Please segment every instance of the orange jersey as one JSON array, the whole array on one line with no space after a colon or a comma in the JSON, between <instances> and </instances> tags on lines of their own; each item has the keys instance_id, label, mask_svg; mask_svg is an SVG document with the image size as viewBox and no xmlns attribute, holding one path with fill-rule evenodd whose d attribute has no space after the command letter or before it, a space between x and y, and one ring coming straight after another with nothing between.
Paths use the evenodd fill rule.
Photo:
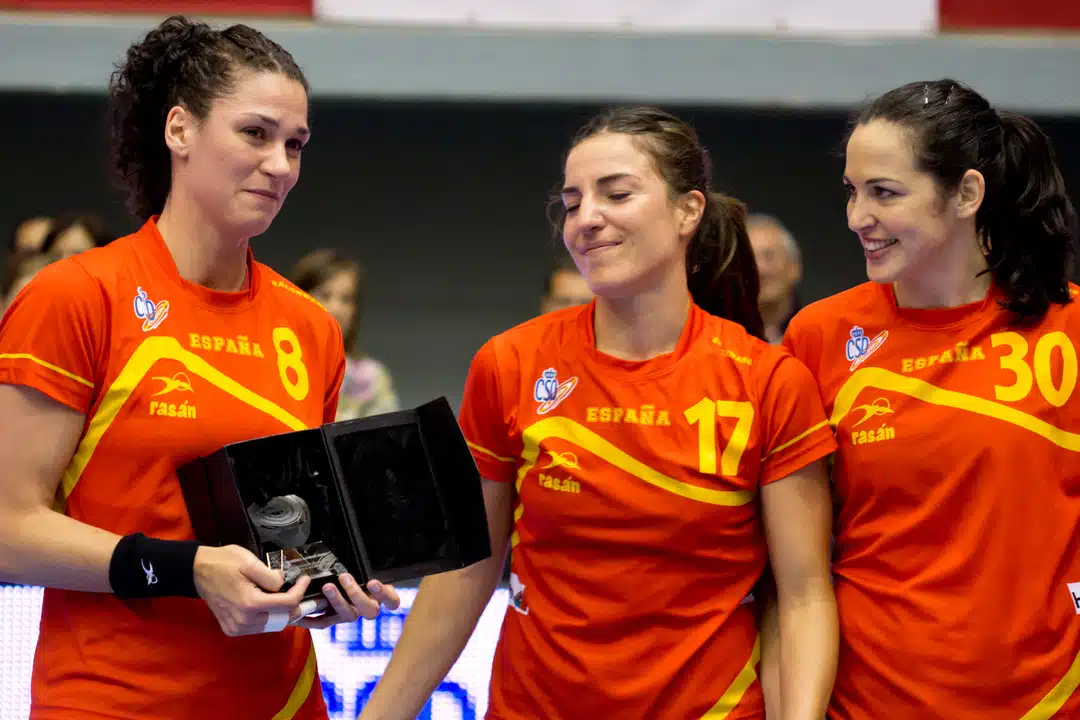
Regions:
<instances>
[{"instance_id":1,"label":"orange jersey","mask_svg":"<svg viewBox=\"0 0 1080 720\"><path fill-rule=\"evenodd\" d=\"M1080 616L1080 413L1076 411L1077 351L1071 338L1080 337L1080 305L1053 306L1045 319L1032 327L1010 327L993 291L984 302L954 309L916 310L897 308L891 287L867 283L807 307L790 324L785 342L819 380L840 447L835 456L835 576L841 635L839 669L829 717L838 719L917 718L1008 720L1080 716Z\"/></svg>"},{"instance_id":2,"label":"orange jersey","mask_svg":"<svg viewBox=\"0 0 1080 720\"><path fill-rule=\"evenodd\" d=\"M784 350L753 338L739 326L694 308L674 352L643 362L621 361L595 350L591 305L550 313L493 338L475 356L466 385L460 421L482 476L496 482L515 482L518 496L512 540L511 601L494 661L489 718L505 720L532 718L762 718L765 710L756 672L760 650L754 605L743 602L766 566L767 552L757 495L760 486L780 479L829 454L835 447L812 376Z\"/></svg>"},{"instance_id":3,"label":"orange jersey","mask_svg":"<svg viewBox=\"0 0 1080 720\"><path fill-rule=\"evenodd\" d=\"M135 234L45 268L14 301L0 325L0 382L28 386L86 415L85 430L58 492L58 504L71 518L123 535L135 532L162 539L192 539L193 532L175 471L178 466L233 442L316 426L332 419L345 362L341 333L335 322L317 303L267 267L249 260L250 290L237 293L217 292L183 281L152 220ZM317 718L326 716L309 631L292 628L276 633L229 639L201 599L173 598L122 600L112 595L46 589L32 681L32 719L39 720L108 717L134 720L208 718Z\"/></svg>"}]
</instances>

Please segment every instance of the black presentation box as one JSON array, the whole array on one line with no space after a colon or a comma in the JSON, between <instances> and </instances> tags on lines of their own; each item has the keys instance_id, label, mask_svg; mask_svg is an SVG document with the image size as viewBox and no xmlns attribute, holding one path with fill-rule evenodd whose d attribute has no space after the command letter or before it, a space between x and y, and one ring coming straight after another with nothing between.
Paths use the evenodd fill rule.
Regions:
<instances>
[{"instance_id":1,"label":"black presentation box","mask_svg":"<svg viewBox=\"0 0 1080 720\"><path fill-rule=\"evenodd\" d=\"M301 573L314 578L306 597L319 597L322 586L348 570L363 587L371 579L392 583L465 567L492 555L479 473L448 402L441 398L415 408L232 444L179 468L178 476L198 542L216 546L234 544L249 549L271 567L285 569L287 589Z\"/></svg>"}]
</instances>

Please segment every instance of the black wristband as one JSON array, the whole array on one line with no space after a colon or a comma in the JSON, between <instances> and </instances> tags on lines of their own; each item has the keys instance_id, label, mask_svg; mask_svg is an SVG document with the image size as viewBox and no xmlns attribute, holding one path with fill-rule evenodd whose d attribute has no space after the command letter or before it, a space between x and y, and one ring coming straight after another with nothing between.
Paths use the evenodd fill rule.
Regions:
<instances>
[{"instance_id":1,"label":"black wristband","mask_svg":"<svg viewBox=\"0 0 1080 720\"><path fill-rule=\"evenodd\" d=\"M146 598L171 596L198 597L193 576L194 558L200 543L193 541L173 541L148 538L139 532L122 538L117 545L111 557L109 571L109 581L115 596L122 598Z\"/></svg>"}]
</instances>

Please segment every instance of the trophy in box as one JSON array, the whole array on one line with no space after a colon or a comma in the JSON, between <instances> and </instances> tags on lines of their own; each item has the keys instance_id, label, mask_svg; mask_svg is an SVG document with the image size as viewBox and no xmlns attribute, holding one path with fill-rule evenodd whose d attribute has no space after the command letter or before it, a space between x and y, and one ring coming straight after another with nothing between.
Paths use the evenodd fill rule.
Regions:
<instances>
[{"instance_id":1,"label":"trophy in box","mask_svg":"<svg viewBox=\"0 0 1080 720\"><path fill-rule=\"evenodd\" d=\"M460 568L490 557L491 549L479 474L448 402L444 397L416 408L231 444L180 468L178 474L197 540L208 545L240 545L285 573L287 590L302 574L313 578L305 599L322 598L321 587L349 571L363 588L370 579L391 583Z\"/></svg>"}]
</instances>

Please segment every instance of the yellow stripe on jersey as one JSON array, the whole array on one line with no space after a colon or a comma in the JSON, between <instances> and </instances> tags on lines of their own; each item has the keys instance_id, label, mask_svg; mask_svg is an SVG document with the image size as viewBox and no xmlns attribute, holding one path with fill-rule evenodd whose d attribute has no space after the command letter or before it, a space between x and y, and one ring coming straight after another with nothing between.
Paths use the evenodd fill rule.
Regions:
<instances>
[{"instance_id":1,"label":"yellow stripe on jersey","mask_svg":"<svg viewBox=\"0 0 1080 720\"><path fill-rule=\"evenodd\" d=\"M1068 671L1059 683L1030 711L1023 716L1020 720L1049 720L1057 713L1080 686L1080 654L1078 654Z\"/></svg>"},{"instance_id":2,"label":"yellow stripe on jersey","mask_svg":"<svg viewBox=\"0 0 1080 720\"><path fill-rule=\"evenodd\" d=\"M514 527L516 528L524 513L523 503L519 502L514 511ZM520 543L520 537L516 529L512 532L510 541L512 550ZM520 478L517 484L518 496L520 499Z\"/></svg>"},{"instance_id":3,"label":"yellow stripe on jersey","mask_svg":"<svg viewBox=\"0 0 1080 720\"><path fill-rule=\"evenodd\" d=\"M526 461L518 473L518 488L527 473L538 461L540 444L546 439L555 438L562 439L590 452L610 464L654 486L685 498L709 504L729 507L746 505L754 499L754 493L749 491L725 491L702 487L671 478L648 466L614 445L593 431L568 418L562 417L551 417L539 421L528 427L523 433L524 447L521 457Z\"/></svg>"},{"instance_id":4,"label":"yellow stripe on jersey","mask_svg":"<svg viewBox=\"0 0 1080 720\"><path fill-rule=\"evenodd\" d=\"M172 337L156 336L145 339L132 354L114 382L107 389L62 479L62 498L69 497L93 456L98 444L136 388L159 360L176 360L185 366L188 371L200 377L240 401L278 420L291 431L308 429L304 423L271 401L264 398L227 376L201 357L183 348L178 340Z\"/></svg>"},{"instance_id":5,"label":"yellow stripe on jersey","mask_svg":"<svg viewBox=\"0 0 1080 720\"><path fill-rule=\"evenodd\" d=\"M842 387L837 395L829 422L834 427L849 413L861 390L872 388L896 392L937 406L954 408L1004 421L1040 436L1061 448L1080 453L1080 435L1068 432L1034 416L1004 404L984 398L940 388L921 379L909 377L881 368L872 367L857 370Z\"/></svg>"},{"instance_id":6,"label":"yellow stripe on jersey","mask_svg":"<svg viewBox=\"0 0 1080 720\"><path fill-rule=\"evenodd\" d=\"M309 651L308 657L302 670L300 676L283 709L273 716L272 720L291 720L308 699L317 674L317 663L313 645Z\"/></svg>"},{"instance_id":7,"label":"yellow stripe on jersey","mask_svg":"<svg viewBox=\"0 0 1080 720\"><path fill-rule=\"evenodd\" d=\"M861 391L870 388L896 392L937 406L954 408L1001 420L1037 435L1066 450L1080 453L1080 435L1068 432L1029 414L995 401L963 393L943 389L922 380L905 376L880 368L864 368L855 372L838 393L829 423L835 427L851 409ZM1023 716L1020 720L1047 720L1053 717L1080 686L1080 655L1077 655L1064 677L1034 708Z\"/></svg>"},{"instance_id":8,"label":"yellow stripe on jersey","mask_svg":"<svg viewBox=\"0 0 1080 720\"><path fill-rule=\"evenodd\" d=\"M767 458L792 446L804 439L821 428L829 425L828 421L822 421L805 431L786 443L784 443L770 451L765 457Z\"/></svg>"},{"instance_id":9,"label":"yellow stripe on jersey","mask_svg":"<svg viewBox=\"0 0 1080 720\"><path fill-rule=\"evenodd\" d=\"M508 458L502 457L483 447L468 441L466 443L469 448L475 451L493 458L502 462L511 463L515 462L514 458Z\"/></svg>"},{"instance_id":10,"label":"yellow stripe on jersey","mask_svg":"<svg viewBox=\"0 0 1080 720\"><path fill-rule=\"evenodd\" d=\"M28 360L70 379L93 389L94 383L59 367L30 354L24 353L13 353L11 354L0 354L0 360Z\"/></svg>"},{"instance_id":11,"label":"yellow stripe on jersey","mask_svg":"<svg viewBox=\"0 0 1080 720\"><path fill-rule=\"evenodd\" d=\"M738 706L746 692L750 688L757 677L757 667L759 663L761 651L760 644L760 634L755 640L750 659L746 664L729 687L717 702L702 718L702 720L724 720Z\"/></svg>"}]
</instances>

